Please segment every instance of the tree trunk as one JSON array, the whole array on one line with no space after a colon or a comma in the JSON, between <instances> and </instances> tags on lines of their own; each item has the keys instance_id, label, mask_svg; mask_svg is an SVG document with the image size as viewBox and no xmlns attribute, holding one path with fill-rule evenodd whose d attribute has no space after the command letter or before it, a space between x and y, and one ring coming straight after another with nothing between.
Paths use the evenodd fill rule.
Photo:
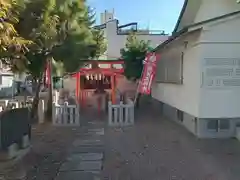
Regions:
<instances>
[{"instance_id":1,"label":"tree trunk","mask_svg":"<svg viewBox=\"0 0 240 180\"><path fill-rule=\"evenodd\" d=\"M35 95L33 101L31 115L31 117L35 119L38 114L38 110L39 98L39 94L41 86L41 80L39 80L38 79L37 84Z\"/></svg>"},{"instance_id":2,"label":"tree trunk","mask_svg":"<svg viewBox=\"0 0 240 180\"><path fill-rule=\"evenodd\" d=\"M48 97L47 108L46 113L45 115L48 121L52 121L52 88L53 84L52 86L53 81L52 77L53 69L52 61L53 61L52 57L48 59L49 63L50 73L50 81L48 89Z\"/></svg>"},{"instance_id":3,"label":"tree trunk","mask_svg":"<svg viewBox=\"0 0 240 180\"><path fill-rule=\"evenodd\" d=\"M48 92L48 98L47 107L46 116L49 121L51 121L52 117L52 100L53 102L52 97L52 83L51 81L50 86Z\"/></svg>"}]
</instances>

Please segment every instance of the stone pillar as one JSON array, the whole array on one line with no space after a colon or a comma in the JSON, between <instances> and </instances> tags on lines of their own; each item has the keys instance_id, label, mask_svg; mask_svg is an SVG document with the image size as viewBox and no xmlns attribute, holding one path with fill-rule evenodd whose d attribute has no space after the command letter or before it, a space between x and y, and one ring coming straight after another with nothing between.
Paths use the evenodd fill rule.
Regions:
<instances>
[{"instance_id":1,"label":"stone pillar","mask_svg":"<svg viewBox=\"0 0 240 180\"><path fill-rule=\"evenodd\" d=\"M44 100L40 99L39 101L38 108L38 123L40 124L44 123L44 117L45 119L44 115L44 112L45 108L43 107L45 107L44 103L45 105Z\"/></svg>"}]
</instances>

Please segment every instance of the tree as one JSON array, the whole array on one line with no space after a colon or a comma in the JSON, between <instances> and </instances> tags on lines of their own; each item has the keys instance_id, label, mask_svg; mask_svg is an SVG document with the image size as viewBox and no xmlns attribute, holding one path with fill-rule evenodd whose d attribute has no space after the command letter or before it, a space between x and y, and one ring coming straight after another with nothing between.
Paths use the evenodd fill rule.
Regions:
<instances>
[{"instance_id":1,"label":"tree","mask_svg":"<svg viewBox=\"0 0 240 180\"><path fill-rule=\"evenodd\" d=\"M54 13L56 5L55 0L31 0L26 3L26 7L21 13L19 23L15 26L20 35L26 39L30 39L33 43L29 48L29 51L24 53L24 56L20 59L22 59L22 64L24 65L26 73L31 75L34 82L37 86L35 96L33 101L32 116L36 113L38 105L40 88L45 66L47 61L51 60L52 56L51 53L52 49L58 42L57 36L58 34L57 30L57 26L59 22L58 16Z\"/></svg>"},{"instance_id":2,"label":"tree","mask_svg":"<svg viewBox=\"0 0 240 180\"><path fill-rule=\"evenodd\" d=\"M150 50L149 41L145 41L141 40L138 39L135 33L132 33L128 35L127 40L125 47L126 48L121 49L121 56L124 61L124 74L127 79L131 81L136 82L141 78L141 74L143 69L143 60L144 60L147 53ZM140 94L138 94L136 104L137 108L139 105Z\"/></svg>"},{"instance_id":3,"label":"tree","mask_svg":"<svg viewBox=\"0 0 240 180\"><path fill-rule=\"evenodd\" d=\"M9 64L13 64L15 67L18 66L18 69L23 69L20 66L19 60L21 56L22 52L26 51L28 50L27 46L32 43L32 42L22 38L16 30L14 26L18 23L19 19L19 15L22 10L23 10L25 6L24 1L4 0L0 0L0 57L2 62L9 65Z\"/></svg>"},{"instance_id":4,"label":"tree","mask_svg":"<svg viewBox=\"0 0 240 180\"><path fill-rule=\"evenodd\" d=\"M93 36L93 41L94 41L92 50L91 55L92 58L100 59L98 58L105 53L107 49L107 47L105 39L104 32L102 30L94 29L92 30Z\"/></svg>"},{"instance_id":5,"label":"tree","mask_svg":"<svg viewBox=\"0 0 240 180\"><path fill-rule=\"evenodd\" d=\"M48 61L54 61L53 65L58 72L57 74L61 75L65 72L72 72L78 70L82 63L81 59L89 59L91 51L88 49L94 42L91 30L91 26L93 23L93 16L86 5L84 0L64 0L60 1L52 0L30 0L27 4L25 9L21 14L21 18L17 28L22 36L33 41L35 43L31 46L31 50L25 54L25 58L26 62L25 65L27 73L31 74L38 83L38 86L35 98L34 97L33 109L37 109L41 81L45 66ZM52 101L51 89L50 87L49 106L51 108ZM49 110L49 115L51 115L51 109Z\"/></svg>"}]
</instances>

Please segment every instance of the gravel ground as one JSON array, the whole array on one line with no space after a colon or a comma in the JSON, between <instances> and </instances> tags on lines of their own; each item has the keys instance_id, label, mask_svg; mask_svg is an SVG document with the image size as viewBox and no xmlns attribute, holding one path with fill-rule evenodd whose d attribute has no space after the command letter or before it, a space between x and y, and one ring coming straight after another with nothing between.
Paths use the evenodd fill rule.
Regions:
<instances>
[{"instance_id":1,"label":"gravel ground","mask_svg":"<svg viewBox=\"0 0 240 180\"><path fill-rule=\"evenodd\" d=\"M240 180L240 144L236 139L220 140L200 140L196 138L179 125L162 117L156 109L147 103L136 112L136 122L134 126L122 128L115 128L105 127L104 143L105 147L102 180ZM35 126L33 130L32 145L31 150L19 163L5 174L13 180L17 180L21 176L25 175L27 180L54 180L59 169L62 163L66 158L69 147L76 138L80 134L87 129L66 128L54 127L49 124ZM106 117L99 118L97 113L91 112L88 118L84 118L86 122L90 120L97 121L106 121Z\"/></svg>"},{"instance_id":2,"label":"gravel ground","mask_svg":"<svg viewBox=\"0 0 240 180\"><path fill-rule=\"evenodd\" d=\"M49 124L44 125L38 125L33 127L32 134L32 139L31 143L32 143L30 151L26 156L13 167L9 167L9 169L5 169L5 178L15 180L20 179L25 176L25 179L30 180L53 180L56 175L59 168L63 160L65 160L67 150L74 140L74 136L78 130L75 128L69 128L54 127Z\"/></svg>"},{"instance_id":3,"label":"gravel ground","mask_svg":"<svg viewBox=\"0 0 240 180\"><path fill-rule=\"evenodd\" d=\"M240 180L240 143L236 140L232 139L224 140L200 140L196 138L179 125L160 116L150 105L147 105L138 111L135 125L131 127L121 128L107 128L105 133L106 137L106 145L104 169L103 168L102 179L111 180Z\"/></svg>"}]
</instances>

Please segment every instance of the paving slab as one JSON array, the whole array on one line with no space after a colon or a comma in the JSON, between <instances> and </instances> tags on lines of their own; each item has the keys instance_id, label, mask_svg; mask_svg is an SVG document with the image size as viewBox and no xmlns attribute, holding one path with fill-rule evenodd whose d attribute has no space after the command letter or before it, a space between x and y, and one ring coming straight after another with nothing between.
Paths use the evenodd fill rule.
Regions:
<instances>
[{"instance_id":1,"label":"paving slab","mask_svg":"<svg viewBox=\"0 0 240 180\"><path fill-rule=\"evenodd\" d=\"M84 161L75 160L71 161L66 161L65 164L64 162L60 168L60 171L100 171L102 168L102 161Z\"/></svg>"},{"instance_id":2,"label":"paving slab","mask_svg":"<svg viewBox=\"0 0 240 180\"><path fill-rule=\"evenodd\" d=\"M96 146L103 145L103 142L101 140L97 139L78 139L74 141L73 144L74 147L83 146Z\"/></svg>"},{"instance_id":3,"label":"paving slab","mask_svg":"<svg viewBox=\"0 0 240 180\"><path fill-rule=\"evenodd\" d=\"M75 171L71 171L73 172L60 172L56 178L55 180L100 180L100 179L96 174L89 172Z\"/></svg>"},{"instance_id":4,"label":"paving slab","mask_svg":"<svg viewBox=\"0 0 240 180\"><path fill-rule=\"evenodd\" d=\"M103 158L103 153L78 153L74 154L71 154L67 159L67 161L79 160L80 161L95 161L102 160Z\"/></svg>"},{"instance_id":5,"label":"paving slab","mask_svg":"<svg viewBox=\"0 0 240 180\"><path fill-rule=\"evenodd\" d=\"M86 135L104 135L105 133L103 128L95 130L89 130L85 133L83 134Z\"/></svg>"},{"instance_id":6,"label":"paving slab","mask_svg":"<svg viewBox=\"0 0 240 180\"><path fill-rule=\"evenodd\" d=\"M104 146L80 146L78 147L72 147L69 151L69 153L100 153L104 152Z\"/></svg>"},{"instance_id":7,"label":"paving slab","mask_svg":"<svg viewBox=\"0 0 240 180\"><path fill-rule=\"evenodd\" d=\"M104 132L104 128L90 128L92 129L88 129L88 132Z\"/></svg>"}]
</instances>

